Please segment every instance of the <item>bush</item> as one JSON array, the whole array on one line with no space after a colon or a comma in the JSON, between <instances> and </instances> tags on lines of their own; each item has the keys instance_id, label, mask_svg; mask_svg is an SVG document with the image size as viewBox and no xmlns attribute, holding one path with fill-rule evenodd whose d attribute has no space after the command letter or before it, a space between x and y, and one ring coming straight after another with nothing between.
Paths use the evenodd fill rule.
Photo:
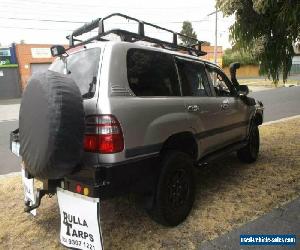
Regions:
<instances>
[{"instance_id":1,"label":"bush","mask_svg":"<svg viewBox=\"0 0 300 250\"><path fill-rule=\"evenodd\" d=\"M252 55L248 52L242 51L234 51L231 49L227 49L224 51L223 60L223 66L228 66L232 63L234 62L238 62L242 65L258 65L259 63L257 59Z\"/></svg>"}]
</instances>

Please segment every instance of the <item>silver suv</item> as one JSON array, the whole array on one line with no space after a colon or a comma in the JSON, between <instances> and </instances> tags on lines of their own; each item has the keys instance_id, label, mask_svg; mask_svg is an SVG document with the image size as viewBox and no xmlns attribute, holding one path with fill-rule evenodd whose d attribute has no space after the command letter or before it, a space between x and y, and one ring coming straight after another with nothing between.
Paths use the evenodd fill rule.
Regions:
<instances>
[{"instance_id":1,"label":"silver suv","mask_svg":"<svg viewBox=\"0 0 300 250\"><path fill-rule=\"evenodd\" d=\"M61 86L47 96L48 109L54 106L55 112L38 111L43 105L36 101L33 108L38 113L48 114L61 113L53 120L60 124L67 124L63 129L59 127L54 131L62 130L61 137L76 127L76 133L63 139L60 145L65 157L70 144L73 159L66 158L60 169L52 167L48 156L47 169L43 169L45 163L33 170L33 165L40 160L41 151L33 156L33 150L28 148L35 135L28 136L26 126L32 128L34 117L27 119L26 102L38 99L36 91L37 87L27 87L21 104L20 121L20 135L21 151L27 176L42 179L46 187L38 193L37 204L26 204L26 210L30 211L39 205L41 197L46 193L55 193L56 186L92 197L106 198L130 192L142 194L145 198L147 211L159 223L169 226L179 225L188 215L194 202L195 192L194 167L208 162L236 150L239 160L250 163L257 159L259 150L259 133L258 126L263 122L263 105L248 96L248 87L239 85L233 73L230 80L217 65L203 60L198 56L204 54L201 50L201 42L197 41L197 47L187 47L177 44L177 36L183 35L173 32L173 43L169 43L144 35L144 25L152 25L120 14L112 14L138 21L139 29L137 33L120 30L104 31L103 18L81 27L69 36L70 48L66 49L61 46L52 46L52 53L58 57L51 66L48 73L56 82L67 79L76 83L82 99L84 124L77 127L76 119L81 120L80 107L72 112L76 115L75 119L63 115L63 104L53 106L51 100L72 99L67 96L73 91L57 91L66 88ZM50 133L47 142L56 139L50 129L56 126L52 119L48 125L36 127L36 131L48 126L48 131L39 131L39 144L44 134ZM75 44L76 37L96 28L100 28L96 37ZM44 143L34 150L42 150L45 144L51 148L45 148L45 152L52 152L58 163L63 156L47 144ZM119 42L105 41L103 37L110 33L117 34L123 39ZM33 76L29 86L42 81L40 76ZM18 140L15 132L12 136L12 141ZM145 45L145 41L150 42L152 46ZM144 45L136 43L142 39ZM232 69L234 73L237 65L233 65ZM74 123L68 125L69 119ZM72 166L67 168L69 161Z\"/></svg>"}]
</instances>

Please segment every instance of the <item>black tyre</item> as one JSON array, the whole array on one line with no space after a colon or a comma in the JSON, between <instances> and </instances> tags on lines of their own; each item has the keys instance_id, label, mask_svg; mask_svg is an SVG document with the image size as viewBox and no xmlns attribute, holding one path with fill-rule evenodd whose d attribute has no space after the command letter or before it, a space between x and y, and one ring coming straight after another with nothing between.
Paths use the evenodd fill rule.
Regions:
<instances>
[{"instance_id":1,"label":"black tyre","mask_svg":"<svg viewBox=\"0 0 300 250\"><path fill-rule=\"evenodd\" d=\"M22 98L20 109L19 121L20 141L20 153L25 164L26 170L35 177L50 179L58 179L73 171L80 161L83 148L84 124L84 115L83 102L79 88L73 80L67 76L51 71L40 74L34 74L29 81Z\"/></svg>"},{"instance_id":2,"label":"black tyre","mask_svg":"<svg viewBox=\"0 0 300 250\"><path fill-rule=\"evenodd\" d=\"M154 197L152 208L148 211L151 217L160 224L167 226L175 226L183 222L190 212L194 202L195 196L195 187L193 162L190 156L184 153L176 151L169 151L164 154L162 161L162 167Z\"/></svg>"},{"instance_id":3,"label":"black tyre","mask_svg":"<svg viewBox=\"0 0 300 250\"><path fill-rule=\"evenodd\" d=\"M240 160L241 161L247 163L252 163L256 161L258 157L259 152L260 142L259 130L257 125L253 125L250 131L250 133L247 145L243 148L237 151L237 155Z\"/></svg>"}]
</instances>

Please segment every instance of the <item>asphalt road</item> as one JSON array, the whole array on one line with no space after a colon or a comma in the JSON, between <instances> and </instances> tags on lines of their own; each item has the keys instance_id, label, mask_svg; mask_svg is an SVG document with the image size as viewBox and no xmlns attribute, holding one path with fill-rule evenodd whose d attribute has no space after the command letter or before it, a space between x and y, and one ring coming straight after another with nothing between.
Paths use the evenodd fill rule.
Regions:
<instances>
[{"instance_id":1,"label":"asphalt road","mask_svg":"<svg viewBox=\"0 0 300 250\"><path fill-rule=\"evenodd\" d=\"M20 171L20 158L12 154L9 149L9 136L10 132L17 128L18 128L18 121L12 121L8 122L0 122L0 174L6 174L8 173Z\"/></svg>"},{"instance_id":2,"label":"asphalt road","mask_svg":"<svg viewBox=\"0 0 300 250\"><path fill-rule=\"evenodd\" d=\"M283 88L251 93L250 96L262 101L265 107L264 122L275 120L300 114L300 87L293 87L289 88ZM18 127L18 121L6 121L4 122L0 122L0 175L18 171L20 171L20 159L12 154L9 150L9 133ZM0 105L2 104L0 101Z\"/></svg>"},{"instance_id":3,"label":"asphalt road","mask_svg":"<svg viewBox=\"0 0 300 250\"><path fill-rule=\"evenodd\" d=\"M265 108L264 113L264 122L276 120L300 114L300 86L297 87L281 88L269 90L264 91L254 92L249 95L250 96L254 97L254 98L263 102Z\"/></svg>"}]
</instances>

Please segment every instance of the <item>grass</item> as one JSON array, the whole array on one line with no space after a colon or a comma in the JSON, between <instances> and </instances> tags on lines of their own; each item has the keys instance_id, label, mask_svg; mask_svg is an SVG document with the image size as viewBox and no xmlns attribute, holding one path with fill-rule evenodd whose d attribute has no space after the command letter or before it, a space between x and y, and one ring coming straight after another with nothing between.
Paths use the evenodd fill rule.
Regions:
<instances>
[{"instance_id":1,"label":"grass","mask_svg":"<svg viewBox=\"0 0 300 250\"><path fill-rule=\"evenodd\" d=\"M132 196L124 197L102 202L101 220L105 249L196 249L202 241L214 238L256 218L300 196L300 119L294 119L285 122L268 125L260 128L261 136L261 151L259 160L254 164L241 164L233 154L224 159L201 169L197 170L197 194L193 210L187 220L176 228L165 228L152 221L140 207L135 204ZM64 249L59 242L59 216L56 198L43 198L41 206L38 210L38 216L34 218L27 214L23 213L23 196L20 176L0 179L0 244L3 249Z\"/></svg>"}]
</instances>

